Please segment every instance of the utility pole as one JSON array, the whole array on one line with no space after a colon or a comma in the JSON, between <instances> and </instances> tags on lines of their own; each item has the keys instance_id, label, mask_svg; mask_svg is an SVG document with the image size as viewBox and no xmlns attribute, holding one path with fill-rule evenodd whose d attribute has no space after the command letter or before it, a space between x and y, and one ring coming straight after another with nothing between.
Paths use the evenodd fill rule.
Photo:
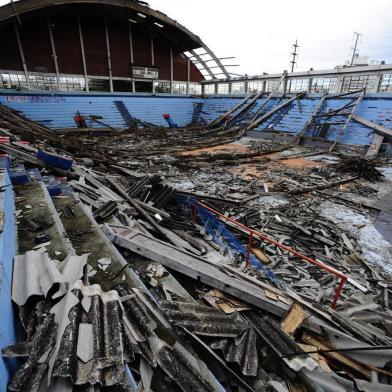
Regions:
<instances>
[{"instance_id":1,"label":"utility pole","mask_svg":"<svg viewBox=\"0 0 392 392\"><path fill-rule=\"evenodd\" d=\"M353 52L351 60L350 66L353 66L354 61L357 50L358 42L359 38L361 35L360 33L354 32L355 37L356 35L354 47L352 48L353 50Z\"/></svg>"},{"instance_id":2,"label":"utility pole","mask_svg":"<svg viewBox=\"0 0 392 392\"><path fill-rule=\"evenodd\" d=\"M293 73L296 62L297 62L296 58L298 55L297 50L299 47L297 38L295 42L293 45L293 52L291 53L292 57L292 60L290 61L291 67L291 73ZM291 78L289 82L288 92L290 93L291 91Z\"/></svg>"},{"instance_id":3,"label":"utility pole","mask_svg":"<svg viewBox=\"0 0 392 392\"><path fill-rule=\"evenodd\" d=\"M291 52L292 58L291 62L290 60L291 66L291 74L294 70L294 69L296 62L296 57L298 56L297 49L298 47L299 49L298 41L297 39L293 45L293 49L294 47L292 54Z\"/></svg>"}]
</instances>

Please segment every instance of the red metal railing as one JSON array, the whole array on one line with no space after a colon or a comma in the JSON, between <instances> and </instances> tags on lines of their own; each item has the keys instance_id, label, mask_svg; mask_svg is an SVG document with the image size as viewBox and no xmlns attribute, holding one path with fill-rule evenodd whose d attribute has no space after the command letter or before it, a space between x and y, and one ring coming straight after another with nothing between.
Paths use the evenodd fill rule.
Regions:
<instances>
[{"instance_id":1,"label":"red metal railing","mask_svg":"<svg viewBox=\"0 0 392 392\"><path fill-rule=\"evenodd\" d=\"M276 246L277 247L290 253L301 259L322 269L334 275L339 279L339 283L336 289L334 298L331 307L335 310L337 302L340 297L343 288L348 279L346 275L332 267L306 256L290 247L282 244L269 237L266 236L261 233L246 226L232 218L226 216L203 203L196 201L197 205L207 210L225 220L244 230L249 233L246 260L246 267L249 268L250 264L250 256L252 252L252 247L253 239L257 237ZM195 223L197 219L197 212L195 207L193 219Z\"/></svg>"}]
</instances>

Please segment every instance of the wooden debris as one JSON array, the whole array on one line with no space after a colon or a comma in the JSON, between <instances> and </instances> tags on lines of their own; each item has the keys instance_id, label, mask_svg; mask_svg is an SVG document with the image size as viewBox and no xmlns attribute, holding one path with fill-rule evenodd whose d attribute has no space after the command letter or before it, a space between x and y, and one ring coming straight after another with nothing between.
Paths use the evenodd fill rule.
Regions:
<instances>
[{"instance_id":1,"label":"wooden debris","mask_svg":"<svg viewBox=\"0 0 392 392\"><path fill-rule=\"evenodd\" d=\"M302 324L310 315L298 304L294 303L291 307L288 313L285 317L281 323L282 329L290 336L292 336Z\"/></svg>"}]
</instances>

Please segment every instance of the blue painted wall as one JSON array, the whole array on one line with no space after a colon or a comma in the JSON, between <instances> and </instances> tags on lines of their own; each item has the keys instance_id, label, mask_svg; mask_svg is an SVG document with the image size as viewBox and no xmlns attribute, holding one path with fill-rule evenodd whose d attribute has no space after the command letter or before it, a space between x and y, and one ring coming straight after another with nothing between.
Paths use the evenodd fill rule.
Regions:
<instances>
[{"instance_id":1,"label":"blue painted wall","mask_svg":"<svg viewBox=\"0 0 392 392\"><path fill-rule=\"evenodd\" d=\"M179 126L187 126L192 120L194 105L201 101L196 98L180 96L162 96L103 94L45 94L41 93L33 94L26 94L2 90L0 94L0 102L14 109L22 112L27 117L52 128L71 128L76 127L73 118L77 111L86 117L90 115L98 115L102 117L101 121L113 127L126 127L125 120L113 101L122 101L132 116L140 120L162 126L168 125L161 115L168 112ZM92 127L102 127L102 125L87 121L88 125Z\"/></svg>"},{"instance_id":2,"label":"blue painted wall","mask_svg":"<svg viewBox=\"0 0 392 392\"><path fill-rule=\"evenodd\" d=\"M0 192L0 211L5 215L3 231L0 235L0 308L1 312L0 331L0 349L1 349L16 341L13 313L11 298L11 288L13 264L13 259L15 255L16 247L15 213L14 198L13 192L7 171L0 174L0 186L6 186L5 192ZM5 363L0 354L0 391L6 391L9 375L8 371L9 367L13 368L14 362L12 361Z\"/></svg>"},{"instance_id":3,"label":"blue painted wall","mask_svg":"<svg viewBox=\"0 0 392 392\"><path fill-rule=\"evenodd\" d=\"M75 127L73 117L78 109L84 116L93 115L103 116L103 122L115 127L126 127L126 123L114 101L123 102L130 115L140 120L161 126L168 127L161 114L169 113L180 127L190 124L197 117L206 122L210 122L241 101L244 97L216 96L201 98L187 96L132 94L84 93L80 94L68 93L55 94L51 93L22 93L3 89L0 93L0 102L24 113L27 117L53 128L70 128ZM258 127L255 131L264 132L276 131L292 134L300 132L305 124L310 118L321 96L320 94L312 94L299 101L295 101L288 107L277 113ZM392 94L379 94L368 94L359 107L356 113L365 118L392 129ZM369 129L352 121L340 141L344 143L365 145L370 143L373 136ZM341 107L350 100L344 97L327 101L324 111ZM264 108L264 113L281 102L282 98L272 98ZM328 140L335 140L339 130L340 126L332 126L328 134ZM248 120L266 99L261 97L253 109L244 120ZM95 127L102 127L98 124L88 124ZM336 121L345 119L336 117ZM305 136L311 136L310 132Z\"/></svg>"}]
</instances>

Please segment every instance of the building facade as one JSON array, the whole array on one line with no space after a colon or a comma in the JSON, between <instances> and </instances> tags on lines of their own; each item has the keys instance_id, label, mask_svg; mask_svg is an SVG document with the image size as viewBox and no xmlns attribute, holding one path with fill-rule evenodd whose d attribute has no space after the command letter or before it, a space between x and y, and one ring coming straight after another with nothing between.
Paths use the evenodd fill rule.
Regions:
<instances>
[{"instance_id":1,"label":"building facade","mask_svg":"<svg viewBox=\"0 0 392 392\"><path fill-rule=\"evenodd\" d=\"M201 94L200 82L207 77L214 77L209 68L196 51L207 53L219 66L220 62L202 41L194 34L174 20L138 1L108 0L103 1L91 0L69 0L59 3L52 0L23 0L0 7L0 34L2 45L0 60L0 88L36 90L131 92L151 92Z\"/></svg>"}]
</instances>

